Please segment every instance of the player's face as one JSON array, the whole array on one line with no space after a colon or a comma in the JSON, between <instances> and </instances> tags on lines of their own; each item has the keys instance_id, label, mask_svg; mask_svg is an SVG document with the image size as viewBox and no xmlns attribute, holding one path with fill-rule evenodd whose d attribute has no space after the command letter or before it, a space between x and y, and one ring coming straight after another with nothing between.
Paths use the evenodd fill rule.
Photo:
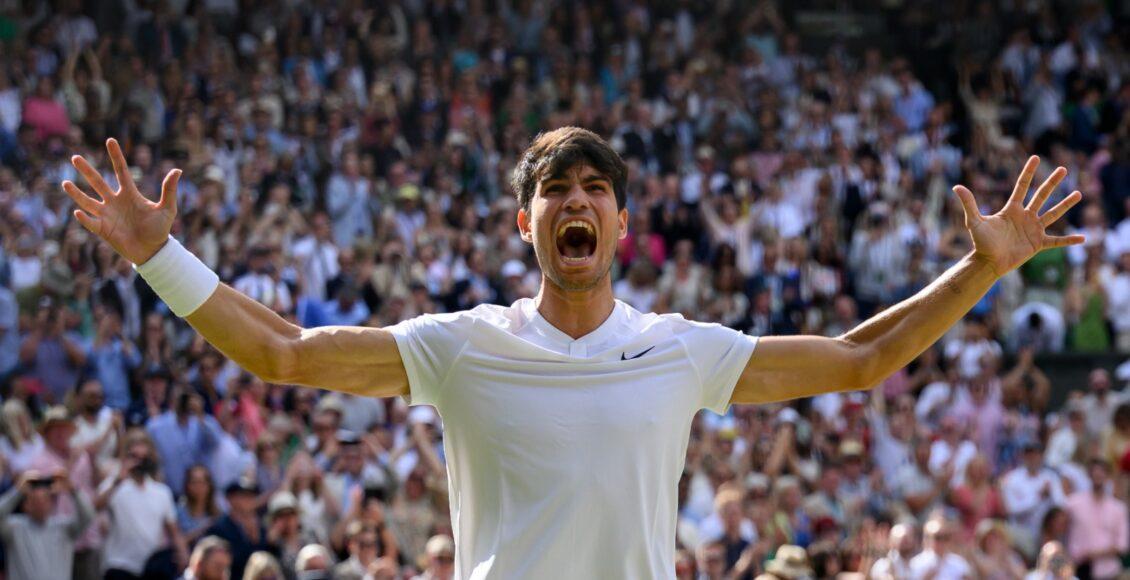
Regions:
<instances>
[{"instance_id":1,"label":"player's face","mask_svg":"<svg viewBox=\"0 0 1130 580\"><path fill-rule=\"evenodd\" d=\"M626 209L618 209L613 186L609 179L589 165L576 165L560 175L551 176L539 182L528 211L519 209L518 224L523 239L533 245L542 272L550 282L565 290L582 291L591 289L606 280L614 257L617 241L627 235L628 214Z\"/></svg>"}]
</instances>

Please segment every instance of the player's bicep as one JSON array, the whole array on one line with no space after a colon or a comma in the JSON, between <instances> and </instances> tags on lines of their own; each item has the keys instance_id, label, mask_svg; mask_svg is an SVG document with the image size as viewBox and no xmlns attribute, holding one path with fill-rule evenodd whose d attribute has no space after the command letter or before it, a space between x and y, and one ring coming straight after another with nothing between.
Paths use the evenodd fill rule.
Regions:
<instances>
[{"instance_id":1,"label":"player's bicep","mask_svg":"<svg viewBox=\"0 0 1130 580\"><path fill-rule=\"evenodd\" d=\"M860 384L862 356L858 347L841 339L816 336L767 336L759 339L758 347L751 356L736 385L731 400L733 404L750 403L768 403L812 396L823 393L863 388Z\"/></svg>"},{"instance_id":2,"label":"player's bicep","mask_svg":"<svg viewBox=\"0 0 1130 580\"><path fill-rule=\"evenodd\" d=\"M303 329L292 350L294 375L290 383L366 396L385 397L405 395L408 391L407 375L395 338L390 330L379 328L338 326Z\"/></svg>"}]
</instances>

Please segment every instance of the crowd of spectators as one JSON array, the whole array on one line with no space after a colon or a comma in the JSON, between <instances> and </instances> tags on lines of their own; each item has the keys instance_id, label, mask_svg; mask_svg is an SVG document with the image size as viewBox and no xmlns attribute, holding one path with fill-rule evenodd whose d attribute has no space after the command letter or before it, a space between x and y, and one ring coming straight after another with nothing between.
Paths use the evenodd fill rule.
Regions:
<instances>
[{"instance_id":1,"label":"crowd of spectators","mask_svg":"<svg viewBox=\"0 0 1130 580\"><path fill-rule=\"evenodd\" d=\"M1078 189L1085 199L1056 229L1087 233L1085 246L1045 251L1001 281L947 337L873 391L700 415L693 425L680 489L676 573L680 579L835 577L851 573L879 578L1113 578L1130 547L1126 501L1130 485L1130 373L1096 368L1060 408L1049 407L1050 380L1034 361L1047 352L1130 353L1130 9L1125 2L863 2L853 14L879 21L882 33L869 38L831 37L791 6L772 1L286 0L24 1L0 1L0 394L0 531L7 578L245 578L448 579L454 570L441 419L428 407L264 383L224 358L170 312L123 260L77 225L59 182L77 178L68 157L82 153L115 182L101 144L111 135L121 141L142 192L154 196L166 171L183 168L175 236L236 288L300 325L391 325L410 317L533 296L541 279L532 250L517 237L509 173L538 131L575 124L605 135L628 161L631 226L613 269L615 295L632 306L726 325L754 334L838 334L921 288L972 248L952 184L967 183L987 210L1000 206L1027 154L1043 156L1038 182L1059 164L1071 170L1049 204ZM817 12L856 3L814 2Z\"/></svg>"}]
</instances>

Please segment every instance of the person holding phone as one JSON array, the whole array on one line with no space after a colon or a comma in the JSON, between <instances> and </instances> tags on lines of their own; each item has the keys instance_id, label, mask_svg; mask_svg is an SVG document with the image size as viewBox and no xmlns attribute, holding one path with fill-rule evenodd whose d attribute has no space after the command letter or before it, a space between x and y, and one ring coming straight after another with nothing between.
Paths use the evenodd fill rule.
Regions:
<instances>
[{"instance_id":1,"label":"person holding phone","mask_svg":"<svg viewBox=\"0 0 1130 580\"><path fill-rule=\"evenodd\" d=\"M72 486L65 472L61 470L51 474L30 470L22 475L17 485L0 497L0 539L6 547L7 562L6 573L9 580L27 580L45 578L71 578L73 570L74 543L94 518L94 510L89 500ZM54 515L56 500L63 495L69 496L78 508L71 515ZM22 505L22 513L12 513Z\"/></svg>"}]
</instances>

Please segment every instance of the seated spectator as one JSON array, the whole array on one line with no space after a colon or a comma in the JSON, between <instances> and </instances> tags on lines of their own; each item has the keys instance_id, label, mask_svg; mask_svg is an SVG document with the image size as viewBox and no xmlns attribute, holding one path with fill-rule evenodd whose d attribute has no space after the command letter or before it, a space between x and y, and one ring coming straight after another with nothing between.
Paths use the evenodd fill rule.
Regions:
<instances>
[{"instance_id":1,"label":"seated spectator","mask_svg":"<svg viewBox=\"0 0 1130 580\"><path fill-rule=\"evenodd\" d=\"M282 580L283 577L281 568L274 556L267 552L260 551L252 554L248 560L247 565L242 576L243 580Z\"/></svg>"},{"instance_id":2,"label":"seated spectator","mask_svg":"<svg viewBox=\"0 0 1130 580\"><path fill-rule=\"evenodd\" d=\"M452 580L454 576L454 564L455 550L454 541L446 535L437 535L428 540L424 552L427 559L427 563L422 574L416 576L413 580Z\"/></svg>"},{"instance_id":3,"label":"seated spectator","mask_svg":"<svg viewBox=\"0 0 1130 580\"><path fill-rule=\"evenodd\" d=\"M378 532L375 527L366 525L359 521L353 521L346 531L346 542L349 558L334 567L333 576L336 580L359 580L365 577L370 566L380 558L383 554Z\"/></svg>"},{"instance_id":4,"label":"seated spectator","mask_svg":"<svg viewBox=\"0 0 1130 580\"><path fill-rule=\"evenodd\" d=\"M227 542L215 536L207 536L202 538L196 543L189 560L188 566L180 580L225 580L230 577L231 555Z\"/></svg>"},{"instance_id":5,"label":"seated spectator","mask_svg":"<svg viewBox=\"0 0 1130 580\"><path fill-rule=\"evenodd\" d=\"M334 558L328 549L320 544L310 544L300 549L296 557L294 570L297 577L306 580L328 580L331 576L331 571L334 566Z\"/></svg>"}]
</instances>

